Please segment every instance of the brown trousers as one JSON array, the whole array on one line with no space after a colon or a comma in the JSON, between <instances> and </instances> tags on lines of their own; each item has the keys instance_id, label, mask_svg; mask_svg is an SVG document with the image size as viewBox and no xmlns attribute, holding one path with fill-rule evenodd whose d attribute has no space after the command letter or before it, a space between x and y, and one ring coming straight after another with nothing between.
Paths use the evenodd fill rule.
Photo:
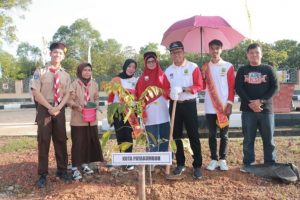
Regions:
<instances>
[{"instance_id":1,"label":"brown trousers","mask_svg":"<svg viewBox=\"0 0 300 200\"><path fill-rule=\"evenodd\" d=\"M47 108L39 104L37 108L37 113L38 137L37 136L38 144L38 175L44 174L48 174L48 162L49 152L51 137L52 135L52 139L54 147L57 166L57 171L66 171L68 162L67 147L67 143L66 145L67 140L66 131L65 109L63 108L60 113L56 116L51 116L48 112Z\"/></svg>"}]
</instances>

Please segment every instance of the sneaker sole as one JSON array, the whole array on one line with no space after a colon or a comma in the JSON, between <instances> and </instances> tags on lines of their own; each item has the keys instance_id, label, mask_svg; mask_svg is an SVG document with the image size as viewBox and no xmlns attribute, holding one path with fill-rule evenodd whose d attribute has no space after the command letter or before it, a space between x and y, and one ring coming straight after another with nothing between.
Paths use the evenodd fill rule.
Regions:
<instances>
[{"instance_id":1,"label":"sneaker sole","mask_svg":"<svg viewBox=\"0 0 300 200\"><path fill-rule=\"evenodd\" d=\"M93 172L83 172L84 174L89 175L95 173Z\"/></svg>"},{"instance_id":2,"label":"sneaker sole","mask_svg":"<svg viewBox=\"0 0 300 200\"><path fill-rule=\"evenodd\" d=\"M197 177L193 175L193 178L196 179L202 179L203 176Z\"/></svg>"},{"instance_id":3,"label":"sneaker sole","mask_svg":"<svg viewBox=\"0 0 300 200\"><path fill-rule=\"evenodd\" d=\"M182 174L186 169L184 169L186 168L182 169L180 174L175 174L173 173L174 176L181 176Z\"/></svg>"}]
</instances>

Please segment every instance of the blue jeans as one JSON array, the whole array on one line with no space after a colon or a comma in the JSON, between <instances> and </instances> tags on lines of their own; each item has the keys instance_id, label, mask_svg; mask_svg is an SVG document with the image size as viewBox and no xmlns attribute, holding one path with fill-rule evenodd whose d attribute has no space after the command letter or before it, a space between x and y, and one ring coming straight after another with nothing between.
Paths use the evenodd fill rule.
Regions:
<instances>
[{"instance_id":1,"label":"blue jeans","mask_svg":"<svg viewBox=\"0 0 300 200\"><path fill-rule=\"evenodd\" d=\"M170 128L170 123L168 122L160 124L159 124L147 126L145 127L147 132L150 132L156 139L158 143L159 144L154 144L153 140L148 136L149 141L150 145L150 152L161 152L168 151L168 144Z\"/></svg>"},{"instance_id":2,"label":"blue jeans","mask_svg":"<svg viewBox=\"0 0 300 200\"><path fill-rule=\"evenodd\" d=\"M275 163L276 156L274 140L274 113L262 113L246 112L242 112L242 129L244 137L243 146L243 155L244 153L243 161L244 165L249 165L255 161L255 156L254 145L257 129L259 130L263 143L264 159L264 163Z\"/></svg>"}]
</instances>

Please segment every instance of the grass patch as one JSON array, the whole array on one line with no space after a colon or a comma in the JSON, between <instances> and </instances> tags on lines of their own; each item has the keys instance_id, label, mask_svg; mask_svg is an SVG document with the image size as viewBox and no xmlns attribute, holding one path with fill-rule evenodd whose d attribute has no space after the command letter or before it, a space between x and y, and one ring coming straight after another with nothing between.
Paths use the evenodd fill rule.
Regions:
<instances>
[{"instance_id":1,"label":"grass patch","mask_svg":"<svg viewBox=\"0 0 300 200\"><path fill-rule=\"evenodd\" d=\"M20 151L31 149L33 149L37 147L37 141L35 137L16 137L18 138L14 138L10 139L4 144L0 146L0 153L21 152Z\"/></svg>"}]
</instances>

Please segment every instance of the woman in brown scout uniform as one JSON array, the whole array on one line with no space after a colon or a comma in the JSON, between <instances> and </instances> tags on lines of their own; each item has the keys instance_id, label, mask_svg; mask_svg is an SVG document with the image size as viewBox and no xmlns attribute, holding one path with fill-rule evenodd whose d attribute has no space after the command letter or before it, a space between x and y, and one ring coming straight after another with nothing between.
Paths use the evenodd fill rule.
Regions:
<instances>
[{"instance_id":1,"label":"woman in brown scout uniform","mask_svg":"<svg viewBox=\"0 0 300 200\"><path fill-rule=\"evenodd\" d=\"M53 43L50 47L50 54L51 60L50 65L44 68L36 70L31 88L35 99L38 103L36 120L38 127L37 135L38 143L38 173L40 176L37 185L41 188L45 187L46 181L46 177L48 173L48 160L51 137L52 137L57 165L57 169L56 176L65 180L70 180L71 178L67 173L67 165L68 161L66 140L67 141L65 122L65 105L69 98L69 88L71 81L69 74L61 67L61 61L65 58L66 48L63 43Z\"/></svg>"},{"instance_id":2,"label":"woman in brown scout uniform","mask_svg":"<svg viewBox=\"0 0 300 200\"><path fill-rule=\"evenodd\" d=\"M97 125L98 121L96 117L95 117L94 121L89 122L83 121L82 111L88 102L97 102L99 98L98 90L98 86L95 81L91 80L92 74L92 68L91 64L87 63L81 63L77 69L77 79L71 84L69 105L72 109L71 114L71 119L70 126L71 124L72 152L72 165L73 179L78 180L82 178L80 171L78 169L81 165L82 172L86 174L92 174L93 170L88 167L87 163L99 161L104 161L98 135L98 127Z\"/></svg>"}]
</instances>

